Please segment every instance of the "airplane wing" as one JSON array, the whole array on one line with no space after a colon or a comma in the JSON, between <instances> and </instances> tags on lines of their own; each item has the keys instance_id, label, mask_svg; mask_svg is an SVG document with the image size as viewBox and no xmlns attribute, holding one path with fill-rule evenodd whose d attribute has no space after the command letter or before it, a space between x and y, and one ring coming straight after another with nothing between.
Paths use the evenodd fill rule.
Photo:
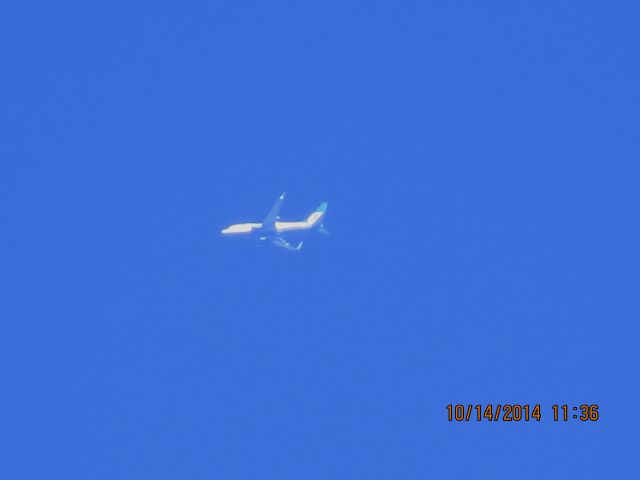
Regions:
<instances>
[{"instance_id":1,"label":"airplane wing","mask_svg":"<svg viewBox=\"0 0 640 480\"><path fill-rule=\"evenodd\" d=\"M303 243L302 241L296 246L295 247L290 244L280 236L277 236L272 239L272 243L277 246L290 250L299 251L302 247Z\"/></svg>"},{"instance_id":2,"label":"airplane wing","mask_svg":"<svg viewBox=\"0 0 640 480\"><path fill-rule=\"evenodd\" d=\"M285 197L285 193L282 193L276 201L263 222L262 228L267 231L275 231L275 223L279 218L279 212Z\"/></svg>"}]
</instances>

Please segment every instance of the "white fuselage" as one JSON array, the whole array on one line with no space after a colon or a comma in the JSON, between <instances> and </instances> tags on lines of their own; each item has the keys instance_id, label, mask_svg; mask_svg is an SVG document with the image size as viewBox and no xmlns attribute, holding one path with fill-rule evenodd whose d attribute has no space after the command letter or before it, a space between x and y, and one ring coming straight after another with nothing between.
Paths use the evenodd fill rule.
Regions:
<instances>
[{"instance_id":1,"label":"white fuselage","mask_svg":"<svg viewBox=\"0 0 640 480\"><path fill-rule=\"evenodd\" d=\"M315 211L305 221L275 221L275 233L301 232L309 230L320 225L320 222L324 214L324 212ZM221 233L225 235L237 235L250 234L261 230L263 224L258 222L253 222L251 223L244 223L234 224L222 230Z\"/></svg>"}]
</instances>

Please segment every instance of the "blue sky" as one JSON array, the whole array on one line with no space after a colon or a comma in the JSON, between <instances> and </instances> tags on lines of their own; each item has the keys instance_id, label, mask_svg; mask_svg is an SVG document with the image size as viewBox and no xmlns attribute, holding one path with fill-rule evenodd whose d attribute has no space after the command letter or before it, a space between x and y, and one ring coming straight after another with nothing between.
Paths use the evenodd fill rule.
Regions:
<instances>
[{"instance_id":1,"label":"blue sky","mask_svg":"<svg viewBox=\"0 0 640 480\"><path fill-rule=\"evenodd\" d=\"M637 7L589 3L429 5L425 2L322 2L314 5L277 2L24 2L0 5L2 224L0 354L1 393L0 477L20 479L207 478L347 479L502 478L632 478L640 473L638 388L638 118ZM296 219L328 200L327 226L332 236L309 239L300 255L220 238L219 229L235 221L260 220L282 190L289 192L282 216ZM541 403L545 417L540 423L447 423L445 405L455 403ZM551 404L599 403L602 417L597 423L552 422Z\"/></svg>"}]
</instances>

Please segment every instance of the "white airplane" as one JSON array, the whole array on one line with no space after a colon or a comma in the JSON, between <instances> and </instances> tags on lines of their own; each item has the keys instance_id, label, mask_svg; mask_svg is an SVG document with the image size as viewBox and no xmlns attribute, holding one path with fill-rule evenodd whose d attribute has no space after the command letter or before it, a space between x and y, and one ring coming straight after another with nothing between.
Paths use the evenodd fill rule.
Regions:
<instances>
[{"instance_id":1,"label":"white airplane","mask_svg":"<svg viewBox=\"0 0 640 480\"><path fill-rule=\"evenodd\" d=\"M324 234L328 233L322 224L327 208L327 202L321 203L319 207L304 220L300 221L280 221L279 213L286 194L282 193L273 206L263 222L246 223L234 224L222 230L221 233L226 236L244 236L257 237L261 241L266 242L270 242L279 247L291 250L301 250L303 243L301 240L295 247L287 242L282 236L282 234L292 234L307 233L312 231L316 231Z\"/></svg>"}]
</instances>

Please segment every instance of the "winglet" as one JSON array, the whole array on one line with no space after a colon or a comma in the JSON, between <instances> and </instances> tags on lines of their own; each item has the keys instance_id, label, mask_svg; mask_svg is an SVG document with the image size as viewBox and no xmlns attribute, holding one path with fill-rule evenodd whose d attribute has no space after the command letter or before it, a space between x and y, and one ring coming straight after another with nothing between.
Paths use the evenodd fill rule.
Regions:
<instances>
[{"instance_id":1,"label":"winglet","mask_svg":"<svg viewBox=\"0 0 640 480\"><path fill-rule=\"evenodd\" d=\"M297 251L301 250L301 249L303 245L303 241L300 241L296 248L296 250L299 250Z\"/></svg>"}]
</instances>

